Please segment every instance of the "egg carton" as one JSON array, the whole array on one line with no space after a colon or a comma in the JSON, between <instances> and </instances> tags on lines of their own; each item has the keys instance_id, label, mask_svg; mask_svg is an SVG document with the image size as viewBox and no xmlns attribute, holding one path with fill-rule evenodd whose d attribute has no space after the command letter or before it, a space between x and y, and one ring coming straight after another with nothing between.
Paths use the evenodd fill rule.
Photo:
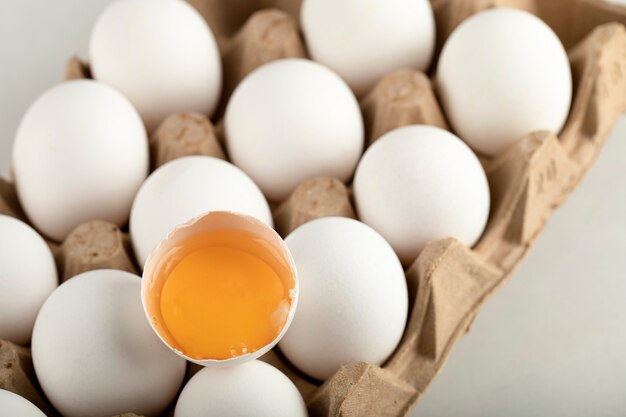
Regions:
<instances>
[{"instance_id":1,"label":"egg carton","mask_svg":"<svg viewBox=\"0 0 626 417\"><path fill-rule=\"evenodd\" d=\"M305 399L311 417L404 416L419 399L444 364L456 341L468 331L483 302L508 280L527 253L553 210L562 203L589 169L626 105L626 8L595 0L431 0L437 22L438 50L457 24L474 13L493 7L512 7L524 9L539 16L554 29L568 51L572 69L575 95L569 118L559 137L549 132L533 132L496 158L481 158L490 184L492 203L490 218L483 236L474 248L468 248L452 238L429 243L406 272L410 298L410 315L404 337L393 356L382 366L358 362L345 365L323 384L312 380L295 370L276 349L261 358L283 371L294 382ZM220 120L228 96L241 79L256 67L275 59L307 56L298 28L299 0L188 0L201 12L216 34L224 65L224 93L216 119ZM428 124L450 129L428 75L407 68L387 74L361 101L368 146L388 130L411 124ZM80 272L106 267L138 272L126 233L106 222L95 220L78 226L62 243L50 242L63 282ZM200 154L226 159L221 121L214 125L206 116L181 112L166 118L150 137L152 169L180 156ZM355 217L350 188L335 178L320 177L302 182L287 200L272 207L276 228L283 236L309 220L329 215ZM49 415L56 415L40 391L34 374L28 348L0 341L0 388L9 389L31 400ZM0 212L26 220L12 184L0 179ZM67 65L66 79L89 78L89 66L74 57ZM198 370L197 365L189 365L188 378Z\"/></svg>"}]
</instances>

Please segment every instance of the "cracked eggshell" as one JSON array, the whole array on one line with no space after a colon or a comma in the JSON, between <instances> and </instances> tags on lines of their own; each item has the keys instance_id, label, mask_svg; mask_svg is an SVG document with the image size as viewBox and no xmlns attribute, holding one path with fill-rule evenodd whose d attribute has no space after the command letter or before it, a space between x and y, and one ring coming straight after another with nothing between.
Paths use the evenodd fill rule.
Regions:
<instances>
[{"instance_id":1,"label":"cracked eggshell","mask_svg":"<svg viewBox=\"0 0 626 417\"><path fill-rule=\"evenodd\" d=\"M178 355L191 362L207 367L216 368L229 367L242 364L256 359L268 352L284 337L292 322L298 305L299 295L299 276L293 258L285 242L276 231L255 217L227 211L211 211L174 228L164 240L160 242L150 254L146 262L142 280L141 294L142 304L146 317L154 331L165 345ZM168 342L168 338L157 325L155 319L158 297L153 294L157 289L157 279L164 263L168 262L167 255L193 236L220 230L240 230L255 236L269 244L291 269L294 282L294 287L290 291L291 303L285 323L277 336L270 343L255 351L227 359L220 360L212 359L195 359L186 355Z\"/></svg>"}]
</instances>

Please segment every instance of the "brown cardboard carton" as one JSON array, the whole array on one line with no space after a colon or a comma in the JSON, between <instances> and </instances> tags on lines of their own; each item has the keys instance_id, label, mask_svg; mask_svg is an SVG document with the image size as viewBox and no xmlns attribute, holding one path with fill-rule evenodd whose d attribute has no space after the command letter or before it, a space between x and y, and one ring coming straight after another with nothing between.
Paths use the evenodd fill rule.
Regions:
<instances>
[{"instance_id":1,"label":"brown cardboard carton","mask_svg":"<svg viewBox=\"0 0 626 417\"><path fill-rule=\"evenodd\" d=\"M506 281L520 264L553 210L563 202L592 164L618 118L626 108L626 9L598 0L432 0L438 27L438 46L462 20L481 10L492 7L518 7L537 14L554 29L568 49L573 73L575 96L569 119L559 137L549 132L534 132L501 155L483 162L490 183L492 202L490 219L483 237L472 250L451 239L431 242L406 272L410 295L411 312L403 340L391 359L381 367L365 363L347 364L323 384L308 379L291 366L276 349L261 358L276 366L292 379L304 397L312 416L402 416L407 414L444 364L456 341L467 332L484 301ZM203 15L216 33L224 61L226 86L221 109L235 86L246 74L263 63L282 58L304 56L305 50L296 26L300 0L189 0ZM423 123L447 128L447 123L428 76L412 70L399 70L385 76L361 101L369 144L389 130L406 124ZM92 222L81 226L58 248L60 266L65 280L76 273L102 266L133 270L126 236L103 222ZM284 235L306 221L327 215L356 216L350 201L350 190L333 178L317 178L303 182L289 198L273 210L277 227ZM191 154L201 154L223 157L220 122L215 127L203 116L182 114L167 118L151 139L153 168L173 158ZM10 184L2 182L0 186L0 212L24 219ZM68 65L67 78L89 77L89 66L74 58ZM97 260L89 261L90 253L96 253ZM0 368L0 384L5 374Z\"/></svg>"},{"instance_id":2,"label":"brown cardboard carton","mask_svg":"<svg viewBox=\"0 0 626 417\"><path fill-rule=\"evenodd\" d=\"M0 389L6 390L17 393L34 404L48 416L55 416L57 415L44 397L37 382L32 362L30 349L22 346L18 346L10 342L0 340Z\"/></svg>"}]
</instances>

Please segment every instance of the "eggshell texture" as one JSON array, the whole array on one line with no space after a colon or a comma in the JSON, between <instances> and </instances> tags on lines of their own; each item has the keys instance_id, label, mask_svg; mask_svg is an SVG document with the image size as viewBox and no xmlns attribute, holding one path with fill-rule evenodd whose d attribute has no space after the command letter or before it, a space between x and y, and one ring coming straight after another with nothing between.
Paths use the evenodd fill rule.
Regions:
<instances>
[{"instance_id":1,"label":"eggshell texture","mask_svg":"<svg viewBox=\"0 0 626 417\"><path fill-rule=\"evenodd\" d=\"M362 152L364 138L363 121L357 101L347 85L333 72L321 65L304 59L284 59L267 64L250 73L235 90L227 106L225 117L225 129L228 149L233 162L250 175L271 201L283 201L301 181L317 176L333 176L345 182L350 178Z\"/></svg>"},{"instance_id":2,"label":"eggshell texture","mask_svg":"<svg viewBox=\"0 0 626 417\"><path fill-rule=\"evenodd\" d=\"M408 293L403 269L397 257L387 242L375 230L360 222L348 218L328 217L306 223L290 234L286 240L298 270L300 289L299 305L291 326L279 344L281 350L292 364L308 375L320 380L326 379L338 370L341 365L356 361L364 361L375 364L382 364L392 353L401 339L406 323L408 308Z\"/></svg>"},{"instance_id":3,"label":"eggshell texture","mask_svg":"<svg viewBox=\"0 0 626 417\"><path fill-rule=\"evenodd\" d=\"M33 404L24 398L7 390L0 389L0 416L14 417L46 417L44 413L41 411Z\"/></svg>"},{"instance_id":4,"label":"eggshell texture","mask_svg":"<svg viewBox=\"0 0 626 417\"><path fill-rule=\"evenodd\" d=\"M39 310L48 296L58 286L58 280L56 268L53 256L45 241L28 225L16 219L0 214L0 339L7 340L20 345L26 345L30 341L33 328Z\"/></svg>"},{"instance_id":5,"label":"eggshell texture","mask_svg":"<svg viewBox=\"0 0 626 417\"><path fill-rule=\"evenodd\" d=\"M475 244L484 230L488 217L490 205L490 196L487 178L478 159L466 144L449 132L432 126L414 125L394 130L382 136L366 152L357 169L354 182L355 201L359 218L383 235L394 249L404 265L408 266L417 256L423 247L430 241L452 237L469 246Z\"/></svg>"},{"instance_id":6,"label":"eggshell texture","mask_svg":"<svg viewBox=\"0 0 626 417\"><path fill-rule=\"evenodd\" d=\"M254 360L238 366L227 368L205 368L198 372L186 385L181 393L175 408L174 417L246 417L250 416L261 417L307 417L307 412L305 404L295 385L280 371L268 364Z\"/></svg>"},{"instance_id":7,"label":"eggshell texture","mask_svg":"<svg viewBox=\"0 0 626 417\"><path fill-rule=\"evenodd\" d=\"M35 324L32 342L32 356L37 377L48 399L65 417L98 417L115 415L130 411L147 416L156 416L172 402L182 383L186 368L186 363L162 344L151 328L143 313L140 297L140 278L133 274L116 270L96 270L81 274L64 283L48 298L41 310Z\"/></svg>"},{"instance_id":8,"label":"eggshell texture","mask_svg":"<svg viewBox=\"0 0 626 417\"><path fill-rule=\"evenodd\" d=\"M558 37L543 21L531 14L520 10L506 9L494 9L477 14L461 24L448 39L441 53L436 77L438 89L446 114L458 135L477 151L489 155L498 155L527 133L539 130L547 130L557 133L561 130L568 116L572 95L572 80L568 57Z\"/></svg>"},{"instance_id":9,"label":"eggshell texture","mask_svg":"<svg viewBox=\"0 0 626 417\"><path fill-rule=\"evenodd\" d=\"M426 71L430 65L435 45L435 24L432 9L428 0L307 0L302 4L301 15L302 27L308 49L313 59L329 67L342 77L359 96L365 93L386 73L401 68L413 68Z\"/></svg>"},{"instance_id":10,"label":"eggshell texture","mask_svg":"<svg viewBox=\"0 0 626 417\"><path fill-rule=\"evenodd\" d=\"M247 175L235 166L217 158L202 156L190 156L174 160L160 167L145 181L137 195L132 208L130 223L130 231L136 256L140 265L144 264L150 252L173 228L209 211L231 211L249 215L258 219L269 226L273 226L272 215L268 204L261 191Z\"/></svg>"},{"instance_id":11,"label":"eggshell texture","mask_svg":"<svg viewBox=\"0 0 626 417\"><path fill-rule=\"evenodd\" d=\"M147 136L139 115L127 99L110 87L93 81L81 80L61 84L46 92L33 103L24 116L18 129L14 144L13 163L17 191L25 212L36 228L46 235L57 241L63 240L71 230L83 222L96 219L104 220L121 226L127 221L134 196L148 172L149 161Z\"/></svg>"},{"instance_id":12,"label":"eggshell texture","mask_svg":"<svg viewBox=\"0 0 626 417\"><path fill-rule=\"evenodd\" d=\"M181 111L194 111L209 115L213 113L220 97L222 78L221 60L214 36L202 17L188 4L181 0L116 0L107 7L99 17L93 29L90 42L91 68L95 78L114 87L127 96L140 112L150 132L169 114Z\"/></svg>"}]
</instances>

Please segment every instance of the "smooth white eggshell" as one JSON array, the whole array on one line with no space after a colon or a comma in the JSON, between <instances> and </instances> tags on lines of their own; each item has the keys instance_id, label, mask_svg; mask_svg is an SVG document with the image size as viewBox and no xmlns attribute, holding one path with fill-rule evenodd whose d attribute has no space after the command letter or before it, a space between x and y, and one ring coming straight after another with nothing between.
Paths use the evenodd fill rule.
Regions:
<instances>
[{"instance_id":1,"label":"smooth white eggshell","mask_svg":"<svg viewBox=\"0 0 626 417\"><path fill-rule=\"evenodd\" d=\"M403 268L391 247L379 234L367 225L352 219L336 217L327 217L308 222L291 233L286 239L298 271L300 290L298 308L291 326L279 344L280 349L293 365L305 373L319 380L327 379L344 364L359 361L381 364L391 355L402 337L408 313L408 294Z\"/></svg>"},{"instance_id":2,"label":"smooth white eggshell","mask_svg":"<svg viewBox=\"0 0 626 417\"><path fill-rule=\"evenodd\" d=\"M214 36L204 20L194 8L182 0L115 0L100 15L92 31L90 43L91 68L95 78L114 87L127 96L140 112L150 132L170 113L182 111L194 111L209 115L213 113L219 100L222 82L222 72L220 55Z\"/></svg>"},{"instance_id":3,"label":"smooth white eggshell","mask_svg":"<svg viewBox=\"0 0 626 417\"><path fill-rule=\"evenodd\" d=\"M48 298L37 317L32 340L32 353L36 375L48 399L65 417L111 416L131 411L145 416L156 416L173 401L182 383L186 368L186 363L162 344L151 328L143 313L140 296L141 279L133 274L116 270L96 270L81 274L64 283Z\"/></svg>"},{"instance_id":4,"label":"smooth white eggshell","mask_svg":"<svg viewBox=\"0 0 626 417\"><path fill-rule=\"evenodd\" d=\"M144 264L150 252L173 228L209 211L231 211L253 216L271 227L273 223L271 211L261 191L247 175L234 165L216 158L204 156L190 156L173 160L162 166L150 175L138 192L132 208L130 222L130 231L136 256L140 265Z\"/></svg>"},{"instance_id":5,"label":"smooth white eggshell","mask_svg":"<svg viewBox=\"0 0 626 417\"><path fill-rule=\"evenodd\" d=\"M6 390L0 389L0 416L15 417L46 417L45 414L29 401L22 397L16 394Z\"/></svg>"},{"instance_id":6,"label":"smooth white eggshell","mask_svg":"<svg viewBox=\"0 0 626 417\"><path fill-rule=\"evenodd\" d=\"M493 9L476 14L465 21L453 32L445 44L440 56L436 77L437 87L447 116L457 134L478 152L488 155L497 155L528 133L539 130L547 130L557 133L561 130L568 116L572 95L572 80L568 57L558 37L543 21L528 12L512 9Z\"/></svg>"},{"instance_id":7,"label":"smooth white eggshell","mask_svg":"<svg viewBox=\"0 0 626 417\"><path fill-rule=\"evenodd\" d=\"M204 368L191 378L182 391L177 402L174 417L244 417L248 416L263 417L304 417L308 415L304 401L294 384L283 374L277 369L266 363L255 360L238 366L227 368Z\"/></svg>"},{"instance_id":8,"label":"smooth white eggshell","mask_svg":"<svg viewBox=\"0 0 626 417\"><path fill-rule=\"evenodd\" d=\"M329 67L342 77L359 96L365 93L381 78L390 71L403 68L414 68L425 72L429 67L435 47L435 23L432 9L429 0L307 0L302 4L301 15L302 29L309 52L313 59Z\"/></svg>"},{"instance_id":9,"label":"smooth white eggshell","mask_svg":"<svg viewBox=\"0 0 626 417\"><path fill-rule=\"evenodd\" d=\"M235 90L227 106L224 125L229 153L233 162L251 176L271 201L283 201L301 181L318 176L333 176L344 182L350 178L362 152L364 137L363 122L358 103L347 85L334 73L322 65L303 59L285 59L266 64L249 74Z\"/></svg>"},{"instance_id":10,"label":"smooth white eggshell","mask_svg":"<svg viewBox=\"0 0 626 417\"><path fill-rule=\"evenodd\" d=\"M413 125L393 130L379 138L366 152L357 169L354 182L354 193L359 218L383 235L394 249L404 264L408 266L417 256L423 247L430 241L452 237L469 246L474 245L483 232L488 218L490 206L490 194L486 175L478 159L468 146L451 133L435 127L423 125Z\"/></svg>"},{"instance_id":11,"label":"smooth white eggshell","mask_svg":"<svg viewBox=\"0 0 626 417\"><path fill-rule=\"evenodd\" d=\"M147 136L140 117L127 99L109 86L91 80L80 80L63 83L47 91L32 104L22 119L15 139L13 155L13 166L18 196L27 215L36 228L49 237L58 241L63 240L71 230L83 222L96 219L104 220L121 226L127 221L134 196L148 173L149 161Z\"/></svg>"},{"instance_id":12,"label":"smooth white eggshell","mask_svg":"<svg viewBox=\"0 0 626 417\"><path fill-rule=\"evenodd\" d=\"M20 345L26 345L30 341L33 328L39 310L46 299L58 285L58 278L54 258L48 246L42 237L29 226L21 221L8 216L0 215L0 339L7 340Z\"/></svg>"}]
</instances>

